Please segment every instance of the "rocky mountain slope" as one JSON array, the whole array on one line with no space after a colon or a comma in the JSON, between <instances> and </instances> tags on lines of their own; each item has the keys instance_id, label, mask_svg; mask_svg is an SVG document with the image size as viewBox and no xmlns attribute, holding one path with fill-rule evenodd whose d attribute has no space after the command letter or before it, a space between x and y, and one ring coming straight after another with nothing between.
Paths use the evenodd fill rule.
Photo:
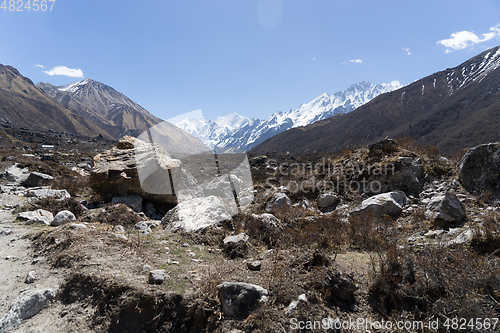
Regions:
<instances>
[{"instance_id":1,"label":"rocky mountain slope","mask_svg":"<svg viewBox=\"0 0 500 333\"><path fill-rule=\"evenodd\" d=\"M336 151L344 148L355 147L373 142L383 137L402 137L411 136L421 143L438 146L443 152L451 153L456 150L487 142L494 142L500 140L500 46L486 51L455 67L435 73L402 88L378 97L348 114L343 114L317 122L307 126L293 129L280 134L264 142L252 150L257 153L273 151L305 152Z\"/></svg>"},{"instance_id":2,"label":"rocky mountain slope","mask_svg":"<svg viewBox=\"0 0 500 333\"><path fill-rule=\"evenodd\" d=\"M175 124L204 142L210 147L217 147L221 150L231 150L235 148L246 151L251 149L268 138L294 127L307 125L316 121L352 111L380 94L392 91L401 87L399 82L395 81L388 84L375 84L367 82L362 82L352 85L348 89L331 94L324 93L310 102L287 112L276 112L265 120L245 118L235 113L214 120L196 119L186 119Z\"/></svg>"},{"instance_id":3,"label":"rocky mountain slope","mask_svg":"<svg viewBox=\"0 0 500 333\"><path fill-rule=\"evenodd\" d=\"M5 127L11 127L22 128L35 131L46 130L91 136L103 135L105 137L110 137L107 133L99 127L51 98L45 95L42 90L36 87L31 80L21 75L18 70L10 66L0 65L0 124Z\"/></svg>"},{"instance_id":4,"label":"rocky mountain slope","mask_svg":"<svg viewBox=\"0 0 500 333\"><path fill-rule=\"evenodd\" d=\"M151 127L162 121L126 96L109 86L97 81L89 79L86 79L79 82L62 86L54 86L48 83L38 83L37 86L42 89L47 95L71 109L74 110L83 117L93 122L116 139L118 139L126 135L136 136Z\"/></svg>"}]
</instances>

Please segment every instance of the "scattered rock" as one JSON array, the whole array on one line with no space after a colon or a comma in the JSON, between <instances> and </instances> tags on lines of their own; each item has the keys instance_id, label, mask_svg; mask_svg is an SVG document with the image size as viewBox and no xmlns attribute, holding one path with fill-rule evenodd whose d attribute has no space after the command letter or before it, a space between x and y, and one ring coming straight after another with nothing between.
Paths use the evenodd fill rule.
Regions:
<instances>
[{"instance_id":1,"label":"scattered rock","mask_svg":"<svg viewBox=\"0 0 500 333\"><path fill-rule=\"evenodd\" d=\"M252 217L260 222L263 228L263 229L267 230L278 231L282 229L283 229L284 225L279 219L272 214L268 213L263 213L261 214L253 214L251 215Z\"/></svg>"},{"instance_id":2,"label":"scattered rock","mask_svg":"<svg viewBox=\"0 0 500 333\"><path fill-rule=\"evenodd\" d=\"M37 280L37 276L35 272L36 271L29 271L24 281L24 283L28 284L32 284L33 283Z\"/></svg>"},{"instance_id":3,"label":"scattered rock","mask_svg":"<svg viewBox=\"0 0 500 333\"><path fill-rule=\"evenodd\" d=\"M259 304L267 301L268 290L256 285L238 282L225 282L217 286L219 291L218 294L224 315L230 317L247 318L250 312L256 309Z\"/></svg>"},{"instance_id":4,"label":"scattered rock","mask_svg":"<svg viewBox=\"0 0 500 333\"><path fill-rule=\"evenodd\" d=\"M142 211L142 208L143 198L137 195L130 195L126 196L113 197L111 202L115 204L122 203L127 205L133 209L134 211L138 213Z\"/></svg>"},{"instance_id":5,"label":"scattered rock","mask_svg":"<svg viewBox=\"0 0 500 333\"><path fill-rule=\"evenodd\" d=\"M61 190L47 189L34 189L30 190L26 190L26 196L35 198L37 200L43 199L51 197L56 199L57 200L63 200L71 198L71 196L65 189Z\"/></svg>"},{"instance_id":6,"label":"scattered rock","mask_svg":"<svg viewBox=\"0 0 500 333\"><path fill-rule=\"evenodd\" d=\"M48 225L50 225L54 218L53 214L50 212L42 209L38 209L34 211L22 212L18 214L17 218L22 220L26 220L26 224L31 224L38 223Z\"/></svg>"},{"instance_id":7,"label":"scattered rock","mask_svg":"<svg viewBox=\"0 0 500 333\"><path fill-rule=\"evenodd\" d=\"M1 232L0 230L0 236L7 236L11 234L12 234L12 230L9 228L5 229L4 228Z\"/></svg>"},{"instance_id":8,"label":"scattered rock","mask_svg":"<svg viewBox=\"0 0 500 333\"><path fill-rule=\"evenodd\" d=\"M32 187L45 186L50 185L53 180L53 177L49 175L38 172L31 172L27 178L20 183L23 186L28 187Z\"/></svg>"},{"instance_id":9,"label":"scattered rock","mask_svg":"<svg viewBox=\"0 0 500 333\"><path fill-rule=\"evenodd\" d=\"M22 181L28 177L28 168L20 168L16 165L14 165L9 167L4 171L3 176L7 181L18 183L22 182Z\"/></svg>"},{"instance_id":10,"label":"scattered rock","mask_svg":"<svg viewBox=\"0 0 500 333\"><path fill-rule=\"evenodd\" d=\"M426 208L425 214L426 218L434 220L439 225L443 223L445 225L453 223L458 223L463 222L466 218L466 211L465 206L461 203L453 192L449 192L445 193L442 193L432 197Z\"/></svg>"},{"instance_id":11,"label":"scattered rock","mask_svg":"<svg viewBox=\"0 0 500 333\"><path fill-rule=\"evenodd\" d=\"M260 261L250 261L252 262L247 262L247 268L252 271L259 271L261 270L262 262Z\"/></svg>"},{"instance_id":12,"label":"scattered rock","mask_svg":"<svg viewBox=\"0 0 500 333\"><path fill-rule=\"evenodd\" d=\"M165 270L159 269L161 270L153 270L149 272L149 284L162 284L168 277L166 270Z\"/></svg>"},{"instance_id":13,"label":"scattered rock","mask_svg":"<svg viewBox=\"0 0 500 333\"><path fill-rule=\"evenodd\" d=\"M298 296L297 300L292 301L287 308L287 311L291 311L296 309L298 308L300 304L308 304L309 302L305 294L302 294Z\"/></svg>"},{"instance_id":14,"label":"scattered rock","mask_svg":"<svg viewBox=\"0 0 500 333\"><path fill-rule=\"evenodd\" d=\"M147 234L151 233L152 231L149 226L145 221L142 221L135 224L134 227L140 231L140 233Z\"/></svg>"},{"instance_id":15,"label":"scattered rock","mask_svg":"<svg viewBox=\"0 0 500 333\"><path fill-rule=\"evenodd\" d=\"M223 241L224 251L229 258L234 259L237 257L244 257L247 255L248 247L249 236L244 233L239 233L241 234L226 237Z\"/></svg>"},{"instance_id":16,"label":"scattered rock","mask_svg":"<svg viewBox=\"0 0 500 333\"><path fill-rule=\"evenodd\" d=\"M490 192L495 198L500 198L500 143L489 143L472 148L465 154L460 163L458 169L458 176L460 181L464 188L470 192L481 193L485 193Z\"/></svg>"},{"instance_id":17,"label":"scattered rock","mask_svg":"<svg viewBox=\"0 0 500 333\"><path fill-rule=\"evenodd\" d=\"M85 229L88 227L85 224L81 223L73 223L71 224L70 224L69 228L74 230L79 229Z\"/></svg>"},{"instance_id":18,"label":"scattered rock","mask_svg":"<svg viewBox=\"0 0 500 333\"><path fill-rule=\"evenodd\" d=\"M51 224L53 226L59 226L64 224L71 223L76 221L76 217L75 216L72 212L67 210L63 210L63 211L58 212L54 218Z\"/></svg>"},{"instance_id":19,"label":"scattered rock","mask_svg":"<svg viewBox=\"0 0 500 333\"><path fill-rule=\"evenodd\" d=\"M320 195L319 195L316 201L319 208L325 208L329 207L334 206L340 203L340 198L334 194L332 193L325 193Z\"/></svg>"},{"instance_id":20,"label":"scattered rock","mask_svg":"<svg viewBox=\"0 0 500 333\"><path fill-rule=\"evenodd\" d=\"M287 207L291 205L291 201L289 197L284 193L278 192L280 193L276 193L267 201L266 206L266 212L270 213L274 213L277 209L281 209Z\"/></svg>"},{"instance_id":21,"label":"scattered rock","mask_svg":"<svg viewBox=\"0 0 500 333\"><path fill-rule=\"evenodd\" d=\"M28 319L34 316L49 305L49 302L55 297L56 289L29 290L22 293L12 303L8 313L3 316L0 320L0 332L6 332L11 330L18 326L23 320Z\"/></svg>"},{"instance_id":22,"label":"scattered rock","mask_svg":"<svg viewBox=\"0 0 500 333\"><path fill-rule=\"evenodd\" d=\"M367 213L379 216L384 214L396 217L400 215L404 207L409 201L404 192L400 191L394 191L392 192L384 193L377 195L371 197L363 201L360 206L359 206L350 212L351 216L357 216L362 215Z\"/></svg>"},{"instance_id":23,"label":"scattered rock","mask_svg":"<svg viewBox=\"0 0 500 333\"><path fill-rule=\"evenodd\" d=\"M381 140L368 146L369 154L373 156L378 156L384 154L390 154L397 150L397 141L394 140L389 138L385 138Z\"/></svg>"},{"instance_id":24,"label":"scattered rock","mask_svg":"<svg viewBox=\"0 0 500 333\"><path fill-rule=\"evenodd\" d=\"M217 226L224 222L232 222L232 217L227 208L222 201L220 197L214 196L208 196L184 201L180 203L174 208L167 212L167 214L163 217L162 222L163 225L170 228L174 231L181 230L191 232L197 231Z\"/></svg>"}]
</instances>

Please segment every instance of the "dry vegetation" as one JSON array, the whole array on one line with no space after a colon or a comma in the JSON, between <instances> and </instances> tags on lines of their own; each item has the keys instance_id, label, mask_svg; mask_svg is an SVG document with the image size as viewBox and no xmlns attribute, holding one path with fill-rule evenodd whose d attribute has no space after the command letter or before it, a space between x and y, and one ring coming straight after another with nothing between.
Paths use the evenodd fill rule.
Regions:
<instances>
[{"instance_id":1,"label":"dry vegetation","mask_svg":"<svg viewBox=\"0 0 500 333\"><path fill-rule=\"evenodd\" d=\"M330 180L334 178L322 170L324 158L335 167L355 160L382 166L394 162L397 156L419 156L426 172L434 179L454 176L456 159L442 159L435 148L418 145L410 139L400 139L399 147L389 153L370 153L366 150L347 151L329 156L312 155L292 157L284 154L275 156L276 166L298 163L319 164L308 175L291 173L271 175L265 165L252 166L257 195L252 212L243 212L236 216L231 228L207 230L193 234L177 233L158 227L146 236L135 229L134 224L145 219L123 205L107 205L98 209L85 211L76 199L59 202L48 200L32 203L29 209L43 208L54 212L67 208L88 225L86 229L70 229L67 225L34 232L32 236L35 256L46 256L54 269L61 270L68 276L60 292L60 301L68 307L78 305L91 320L88 324L88 331L131 332L226 332L237 329L247 332L291 332L291 318L307 321L326 318L380 320L420 320L424 322L438 318L442 323L451 318L498 318L500 313L500 211L485 213L476 224L471 244L446 247L408 248L406 239L417 232L428 230L433 227L421 208L404 214L399 220L385 215L381 217L369 215L348 218L340 212L320 213L314 201L320 192L312 188L307 192L289 193L294 205L278 210L273 214L285 225L282 230L272 228L250 213L261 214L272 192L269 177L275 187L293 180L299 182L312 178ZM221 312L216 286L225 281L249 282L268 289L270 296L268 301L245 318L225 318ZM55 175L52 187L66 189L79 199L93 200L86 177L59 167L60 163L26 159L21 162L31 169ZM228 259L224 254L222 242L225 236L246 232L251 238L247 258ZM149 269L166 269L169 275L167 282L159 286L147 285ZM342 203L354 206L367 196L360 193L352 193L341 187ZM263 262L261 271L248 271L247 262L256 260ZM296 308L287 308L300 294L305 294L308 302L299 302ZM481 212L490 201L483 199L476 202L473 210ZM117 224L125 228L124 237L118 237ZM341 181L350 181L360 175L344 175ZM437 330L425 328L419 331L432 332ZM309 206L302 204L304 199L309 201ZM314 331L305 329L296 332Z\"/></svg>"}]
</instances>

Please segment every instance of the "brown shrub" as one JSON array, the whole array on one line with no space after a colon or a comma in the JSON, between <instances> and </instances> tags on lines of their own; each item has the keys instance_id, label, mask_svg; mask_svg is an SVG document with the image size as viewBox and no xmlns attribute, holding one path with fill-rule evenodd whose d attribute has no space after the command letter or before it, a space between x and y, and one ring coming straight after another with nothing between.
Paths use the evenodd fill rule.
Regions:
<instances>
[{"instance_id":1,"label":"brown shrub","mask_svg":"<svg viewBox=\"0 0 500 333\"><path fill-rule=\"evenodd\" d=\"M36 201L30 204L27 208L29 210L43 209L49 211L54 215L63 210L67 210L70 211L77 217L81 216L85 209L84 208L79 201L73 198L70 198L62 200L57 200L52 197L48 197Z\"/></svg>"},{"instance_id":2,"label":"brown shrub","mask_svg":"<svg viewBox=\"0 0 500 333\"><path fill-rule=\"evenodd\" d=\"M139 216L130 208L124 204L110 204L103 210L99 214L96 218L97 222L105 223L113 225L118 225L129 226L135 224L143 219Z\"/></svg>"}]
</instances>

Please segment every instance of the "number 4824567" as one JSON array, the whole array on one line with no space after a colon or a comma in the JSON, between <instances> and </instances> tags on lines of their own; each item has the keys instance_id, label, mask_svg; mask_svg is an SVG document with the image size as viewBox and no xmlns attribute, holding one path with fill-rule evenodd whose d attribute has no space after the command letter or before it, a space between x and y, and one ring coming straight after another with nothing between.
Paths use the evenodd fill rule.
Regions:
<instances>
[{"instance_id":1,"label":"number 4824567","mask_svg":"<svg viewBox=\"0 0 500 333\"><path fill-rule=\"evenodd\" d=\"M16 11L20 12L25 11L52 11L54 5L57 0L4 0L1 5L0 8L6 11Z\"/></svg>"}]
</instances>

